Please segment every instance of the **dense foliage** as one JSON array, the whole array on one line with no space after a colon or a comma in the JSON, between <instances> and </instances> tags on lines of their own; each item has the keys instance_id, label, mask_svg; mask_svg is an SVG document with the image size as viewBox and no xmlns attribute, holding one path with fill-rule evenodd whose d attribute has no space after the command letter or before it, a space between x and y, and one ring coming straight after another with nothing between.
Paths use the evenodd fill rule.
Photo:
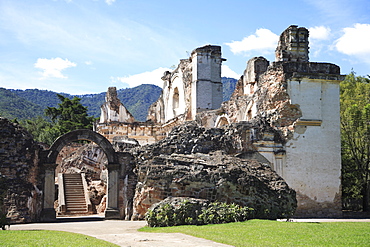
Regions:
<instances>
[{"instance_id":1,"label":"dense foliage","mask_svg":"<svg viewBox=\"0 0 370 247\"><path fill-rule=\"evenodd\" d=\"M19 96L15 93L10 90L5 89L0 87L0 116L10 119L29 119L43 114L43 109L41 106Z\"/></svg>"},{"instance_id":2,"label":"dense foliage","mask_svg":"<svg viewBox=\"0 0 370 247\"><path fill-rule=\"evenodd\" d=\"M149 209L146 215L146 221L150 227L176 226L177 225L193 225L216 224L244 221L254 217L254 211L252 208L244 207L234 204L230 204L218 202L209 203L201 206L197 203L193 203L186 200L175 206L169 203L164 204L154 209Z\"/></svg>"},{"instance_id":3,"label":"dense foliage","mask_svg":"<svg viewBox=\"0 0 370 247\"><path fill-rule=\"evenodd\" d=\"M80 102L81 99L77 97L70 99L59 94L57 95L60 100L62 102L58 104L58 107L48 107L45 111L45 115L51 118L51 119L55 125L62 134L67 133L73 130L82 129L92 129L94 120L96 120L92 117L89 117L87 113L87 107L84 107Z\"/></svg>"},{"instance_id":4,"label":"dense foliage","mask_svg":"<svg viewBox=\"0 0 370 247\"><path fill-rule=\"evenodd\" d=\"M80 102L80 98L76 97L72 99L62 96L64 95L57 95L61 103L58 104L58 107L47 107L45 110L45 115L51 119L51 122L40 116L36 118L25 120L21 122L22 126L26 128L29 133L33 135L33 136L36 141L46 143L50 145L55 141L57 137L64 134L74 130L81 129L92 129L95 118L87 115L87 107L82 106Z\"/></svg>"},{"instance_id":5,"label":"dense foliage","mask_svg":"<svg viewBox=\"0 0 370 247\"><path fill-rule=\"evenodd\" d=\"M341 96L340 100L341 108L341 127L342 149L342 184L343 192L342 196L345 209L359 210L362 206L363 211L369 211L370 175L370 78L357 76L352 71L340 85L340 90ZM361 206L357 201L362 201Z\"/></svg>"}]
</instances>

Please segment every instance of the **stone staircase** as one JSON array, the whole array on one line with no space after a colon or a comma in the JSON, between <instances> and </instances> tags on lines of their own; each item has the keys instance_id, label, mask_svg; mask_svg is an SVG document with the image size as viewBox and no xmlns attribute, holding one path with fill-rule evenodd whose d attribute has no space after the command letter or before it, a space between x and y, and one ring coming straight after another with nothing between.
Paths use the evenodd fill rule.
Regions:
<instances>
[{"instance_id":1,"label":"stone staircase","mask_svg":"<svg viewBox=\"0 0 370 247\"><path fill-rule=\"evenodd\" d=\"M66 214L71 215L85 215L89 213L88 206L86 202L85 195L83 180L83 177L79 174L63 174L64 188L64 196L66 208Z\"/></svg>"}]
</instances>

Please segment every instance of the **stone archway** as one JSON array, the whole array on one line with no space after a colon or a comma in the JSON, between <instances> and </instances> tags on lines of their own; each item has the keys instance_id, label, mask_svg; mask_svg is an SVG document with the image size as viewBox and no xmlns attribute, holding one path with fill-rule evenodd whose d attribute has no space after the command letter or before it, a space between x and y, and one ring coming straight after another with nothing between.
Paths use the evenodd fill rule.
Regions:
<instances>
[{"instance_id":1,"label":"stone archway","mask_svg":"<svg viewBox=\"0 0 370 247\"><path fill-rule=\"evenodd\" d=\"M227 115L224 114L220 116L216 119L215 124L215 126L213 127L219 128L223 126L229 125L230 123L229 119L228 119Z\"/></svg>"},{"instance_id":2,"label":"stone archway","mask_svg":"<svg viewBox=\"0 0 370 247\"><path fill-rule=\"evenodd\" d=\"M85 140L92 141L102 148L103 152L106 154L108 161L107 170L108 168L108 178L107 195L108 193L107 207L105 213L105 219L119 219L120 215L119 213L118 196L118 183L120 166L117 161L117 157L112 145L105 137L94 131L85 129L71 131L61 136L53 143L49 150L46 151L43 165L45 173L44 192L42 219L44 221L51 221L56 219L56 213L54 209L54 198L55 188L54 186L56 162L57 157L62 148L72 141Z\"/></svg>"}]
</instances>

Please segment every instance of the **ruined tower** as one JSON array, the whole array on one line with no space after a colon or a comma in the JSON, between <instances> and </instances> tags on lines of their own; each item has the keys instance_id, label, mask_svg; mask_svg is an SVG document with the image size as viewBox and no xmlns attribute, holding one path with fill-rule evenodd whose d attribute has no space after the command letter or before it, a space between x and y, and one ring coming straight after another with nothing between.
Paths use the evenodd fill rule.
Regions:
<instances>
[{"instance_id":1,"label":"ruined tower","mask_svg":"<svg viewBox=\"0 0 370 247\"><path fill-rule=\"evenodd\" d=\"M285 61L302 62L309 62L309 43L308 38L309 34L307 29L303 27L299 27L295 25L292 25L286 29L280 36L277 48L275 52L276 61L282 61L287 62Z\"/></svg>"},{"instance_id":2,"label":"ruined tower","mask_svg":"<svg viewBox=\"0 0 370 247\"><path fill-rule=\"evenodd\" d=\"M106 94L106 98L105 102L101 107L101 112L100 123L119 122L130 122L130 123L135 121L133 116L131 114L121 102L118 98L117 95L116 87L109 87L107 92Z\"/></svg>"},{"instance_id":3,"label":"ruined tower","mask_svg":"<svg viewBox=\"0 0 370 247\"><path fill-rule=\"evenodd\" d=\"M160 98L150 107L148 115L148 120L158 123L165 123L171 121L184 121L195 120L196 114L203 111L217 109L221 106L222 100L221 64L225 59L221 58L221 46L207 45L193 50L189 59L181 59L179 64L176 69L171 72L166 71L162 79L164 82Z\"/></svg>"},{"instance_id":4,"label":"ruined tower","mask_svg":"<svg viewBox=\"0 0 370 247\"><path fill-rule=\"evenodd\" d=\"M341 203L340 199L341 189L341 151L340 130L339 85L344 78L340 73L340 68L336 64L309 62L308 56L308 31L305 27L290 26L281 34L278 46L276 50L276 61L273 66L280 69L284 74L286 80L284 84L292 106L297 106L302 115L293 124L294 130L292 138L285 144L285 156L275 169L279 170L280 174L297 193L298 204L297 215L306 216L317 216L321 215L332 216L337 216L341 214Z\"/></svg>"},{"instance_id":5,"label":"ruined tower","mask_svg":"<svg viewBox=\"0 0 370 247\"><path fill-rule=\"evenodd\" d=\"M221 46L216 46L206 45L208 46L201 47L194 50L191 55L192 67L192 75L193 75L191 87L192 105L191 113L192 119L195 119L195 115L199 112L206 110L217 109L221 106L222 100L221 66L222 61L225 61L221 57Z\"/></svg>"}]
</instances>

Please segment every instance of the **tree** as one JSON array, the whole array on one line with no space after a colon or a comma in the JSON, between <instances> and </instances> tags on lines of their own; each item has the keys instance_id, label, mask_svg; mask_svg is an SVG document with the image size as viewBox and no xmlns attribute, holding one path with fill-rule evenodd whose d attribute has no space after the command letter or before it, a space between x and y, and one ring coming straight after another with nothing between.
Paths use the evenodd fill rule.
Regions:
<instances>
[{"instance_id":1,"label":"tree","mask_svg":"<svg viewBox=\"0 0 370 247\"><path fill-rule=\"evenodd\" d=\"M340 83L341 123L342 155L342 171L343 199L362 199L362 211L369 211L370 176L370 78L358 76L353 72L346 76L345 80Z\"/></svg>"},{"instance_id":2,"label":"tree","mask_svg":"<svg viewBox=\"0 0 370 247\"><path fill-rule=\"evenodd\" d=\"M39 142L46 143L50 145L54 142L57 137L60 136L60 132L58 128L54 128L54 124L49 121L41 116L36 117L38 118L34 118L27 120L23 120L21 123L22 126L27 129L28 132L32 135L34 140Z\"/></svg>"},{"instance_id":3,"label":"tree","mask_svg":"<svg viewBox=\"0 0 370 247\"><path fill-rule=\"evenodd\" d=\"M54 127L59 128L60 134L64 134L69 132L73 130L82 129L92 129L94 120L94 117L89 117L87 113L87 107L84 107L80 102L81 99L77 97L70 99L59 94L56 94L60 100L62 102L58 104L58 108L54 107L48 107L45 111L45 115L51 117L51 119L55 125Z\"/></svg>"},{"instance_id":4,"label":"tree","mask_svg":"<svg viewBox=\"0 0 370 247\"><path fill-rule=\"evenodd\" d=\"M87 108L80 104L80 98L76 97L72 99L62 96L64 95L57 94L58 98L62 102L58 104L58 107L47 107L45 110L45 115L51 118L51 122L40 116L32 119L23 121L22 124L27 130L30 134L31 133L36 141L43 142L51 145L55 140L58 137L73 130L80 129L92 129L93 123L96 118L88 116L87 112Z\"/></svg>"}]
</instances>

